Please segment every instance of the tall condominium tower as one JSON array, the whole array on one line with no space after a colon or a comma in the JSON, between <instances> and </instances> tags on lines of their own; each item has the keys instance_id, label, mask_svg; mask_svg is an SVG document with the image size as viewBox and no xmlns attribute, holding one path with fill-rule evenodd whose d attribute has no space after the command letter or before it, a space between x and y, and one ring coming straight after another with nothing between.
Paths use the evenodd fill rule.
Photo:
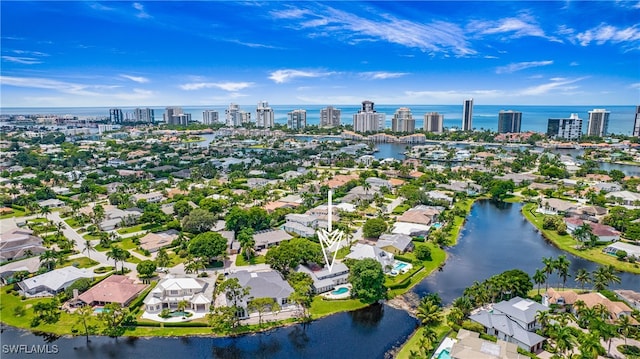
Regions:
<instances>
[{"instance_id":1,"label":"tall condominium tower","mask_svg":"<svg viewBox=\"0 0 640 359\"><path fill-rule=\"evenodd\" d=\"M109 112L110 122L113 123L122 123L124 119L123 113L121 109L115 108L114 109L110 109Z\"/></svg>"},{"instance_id":2,"label":"tall condominium tower","mask_svg":"<svg viewBox=\"0 0 640 359\"><path fill-rule=\"evenodd\" d=\"M166 107L164 115L164 120L166 124L173 125L187 125L191 120L191 114L185 114L181 107Z\"/></svg>"},{"instance_id":3,"label":"tall condominium tower","mask_svg":"<svg viewBox=\"0 0 640 359\"><path fill-rule=\"evenodd\" d=\"M607 134L609 118L610 112L605 109L595 109L588 112L589 116L588 122L587 135L590 136L595 136L602 137Z\"/></svg>"},{"instance_id":4,"label":"tall condominium tower","mask_svg":"<svg viewBox=\"0 0 640 359\"><path fill-rule=\"evenodd\" d=\"M506 111L501 110L499 113L498 124L498 133L517 133L521 132L521 128L522 112L514 111L510 110Z\"/></svg>"},{"instance_id":5,"label":"tall condominium tower","mask_svg":"<svg viewBox=\"0 0 640 359\"><path fill-rule=\"evenodd\" d=\"M341 122L341 110L335 108L331 106L327 106L327 107L320 110L320 127L336 127L340 126Z\"/></svg>"},{"instance_id":6,"label":"tall condominium tower","mask_svg":"<svg viewBox=\"0 0 640 359\"><path fill-rule=\"evenodd\" d=\"M636 107L635 118L634 123L633 136L640 137L640 106L638 106Z\"/></svg>"},{"instance_id":7,"label":"tall condominium tower","mask_svg":"<svg viewBox=\"0 0 640 359\"><path fill-rule=\"evenodd\" d=\"M293 129L301 129L306 127L306 110L302 109L298 109L287 113L287 122L288 128Z\"/></svg>"},{"instance_id":8,"label":"tall condominium tower","mask_svg":"<svg viewBox=\"0 0 640 359\"><path fill-rule=\"evenodd\" d=\"M203 111L202 120L203 124L208 125L218 124L219 122L219 115L218 111L214 110L205 110Z\"/></svg>"},{"instance_id":9,"label":"tall condominium tower","mask_svg":"<svg viewBox=\"0 0 640 359\"><path fill-rule=\"evenodd\" d=\"M572 113L570 118L560 119L549 119L548 121L547 136L555 139L576 140L580 138L582 134L582 119L580 119L576 113Z\"/></svg>"},{"instance_id":10,"label":"tall condominium tower","mask_svg":"<svg viewBox=\"0 0 640 359\"><path fill-rule=\"evenodd\" d=\"M402 107L397 109L393 116L392 121L392 132L405 132L409 133L415 131L415 120L413 117L410 109L406 107Z\"/></svg>"},{"instance_id":11,"label":"tall condominium tower","mask_svg":"<svg viewBox=\"0 0 640 359\"><path fill-rule=\"evenodd\" d=\"M472 131L473 127L472 127L473 105L473 100L472 98L470 99L464 100L463 105L462 126L462 130L465 131Z\"/></svg>"},{"instance_id":12,"label":"tall condominium tower","mask_svg":"<svg viewBox=\"0 0 640 359\"><path fill-rule=\"evenodd\" d=\"M443 132L443 124L444 116L436 112L433 112L424 114L424 129L426 132L441 133Z\"/></svg>"},{"instance_id":13,"label":"tall condominium tower","mask_svg":"<svg viewBox=\"0 0 640 359\"><path fill-rule=\"evenodd\" d=\"M256 116L256 126L264 128L270 128L274 126L274 113L273 109L269 106L267 101L261 101L257 103Z\"/></svg>"},{"instance_id":14,"label":"tall condominium tower","mask_svg":"<svg viewBox=\"0 0 640 359\"><path fill-rule=\"evenodd\" d=\"M150 108L136 108L134 111L134 117L136 122L141 122L152 123L155 121L155 117L154 110Z\"/></svg>"},{"instance_id":15,"label":"tall condominium tower","mask_svg":"<svg viewBox=\"0 0 640 359\"><path fill-rule=\"evenodd\" d=\"M225 118L227 126L242 127L246 123L250 122L251 118L251 114L240 109L238 104L231 103L227 109L225 109Z\"/></svg>"},{"instance_id":16,"label":"tall condominium tower","mask_svg":"<svg viewBox=\"0 0 640 359\"><path fill-rule=\"evenodd\" d=\"M374 109L374 103L371 101L362 101L362 109L357 113L353 115L353 127L354 131L359 132L376 132L384 129L385 117L385 113L377 113Z\"/></svg>"}]
</instances>

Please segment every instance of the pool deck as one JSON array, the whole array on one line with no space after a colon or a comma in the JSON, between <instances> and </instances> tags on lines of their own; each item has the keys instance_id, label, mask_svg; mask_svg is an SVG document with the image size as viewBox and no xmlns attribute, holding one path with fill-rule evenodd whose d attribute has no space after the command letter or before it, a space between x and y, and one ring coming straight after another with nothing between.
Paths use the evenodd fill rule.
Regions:
<instances>
[{"instance_id":1,"label":"pool deck","mask_svg":"<svg viewBox=\"0 0 640 359\"><path fill-rule=\"evenodd\" d=\"M439 357L440 353L444 350L448 350L450 351L453 345L453 344L457 342L454 338L446 337L438 347L434 353L434 354L431 359L435 359Z\"/></svg>"},{"instance_id":2,"label":"pool deck","mask_svg":"<svg viewBox=\"0 0 640 359\"><path fill-rule=\"evenodd\" d=\"M351 294L351 284L344 284L346 285L341 285L337 286L331 291L327 292L321 295L327 299L346 299L350 298ZM348 291L344 293L340 294L332 294L333 291L340 289L341 288L348 288Z\"/></svg>"},{"instance_id":3,"label":"pool deck","mask_svg":"<svg viewBox=\"0 0 640 359\"><path fill-rule=\"evenodd\" d=\"M183 317L177 317L161 318L157 312L157 314L149 313L145 311L142 315L142 318L164 323L173 322L184 322L191 321L195 319L204 318L208 312L198 312L198 313L191 311L187 311L193 314L191 317L186 317L184 320Z\"/></svg>"}]
</instances>

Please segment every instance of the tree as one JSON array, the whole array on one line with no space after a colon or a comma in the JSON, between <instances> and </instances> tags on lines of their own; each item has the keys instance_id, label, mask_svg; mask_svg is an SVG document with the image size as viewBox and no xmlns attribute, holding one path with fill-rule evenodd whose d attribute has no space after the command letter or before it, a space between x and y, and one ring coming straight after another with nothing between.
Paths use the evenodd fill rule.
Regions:
<instances>
[{"instance_id":1,"label":"tree","mask_svg":"<svg viewBox=\"0 0 640 359\"><path fill-rule=\"evenodd\" d=\"M124 261L130 257L130 253L128 251L121 248L117 246L111 246L109 251L106 252L106 254L107 258L112 259L114 260L116 271L117 269L117 264L118 262L122 262L122 272L124 275Z\"/></svg>"},{"instance_id":2,"label":"tree","mask_svg":"<svg viewBox=\"0 0 640 359\"><path fill-rule=\"evenodd\" d=\"M450 325L461 325L465 317L465 315L461 309L457 307L453 307L449 312L446 317L448 323L449 321Z\"/></svg>"},{"instance_id":3,"label":"tree","mask_svg":"<svg viewBox=\"0 0 640 359\"><path fill-rule=\"evenodd\" d=\"M180 200L174 203L174 212L176 216L180 219L181 219L186 216L189 215L192 209L191 205L185 200Z\"/></svg>"},{"instance_id":4,"label":"tree","mask_svg":"<svg viewBox=\"0 0 640 359\"><path fill-rule=\"evenodd\" d=\"M580 283L582 291L583 290L584 291L585 284L587 284L591 282L591 278L589 273L586 269L582 268L581 268L577 270L574 280L579 283Z\"/></svg>"},{"instance_id":5,"label":"tree","mask_svg":"<svg viewBox=\"0 0 640 359\"><path fill-rule=\"evenodd\" d=\"M95 251L95 248L91 245L91 241L87 239L86 239L84 244L84 248L82 250L83 253L86 252L88 257L90 258L90 253L91 251Z\"/></svg>"},{"instance_id":6,"label":"tree","mask_svg":"<svg viewBox=\"0 0 640 359\"><path fill-rule=\"evenodd\" d=\"M489 185L489 192L491 195L493 200L502 201L507 195L515 190L515 185L512 179L507 181L501 180L492 180Z\"/></svg>"},{"instance_id":7,"label":"tree","mask_svg":"<svg viewBox=\"0 0 640 359\"><path fill-rule=\"evenodd\" d=\"M296 238L283 242L277 246L269 249L266 255L265 261L274 269L279 271L286 276L290 270L302 263L307 263L311 262L316 263L323 263L323 255L320 245L305 238Z\"/></svg>"},{"instance_id":8,"label":"tree","mask_svg":"<svg viewBox=\"0 0 640 359\"><path fill-rule=\"evenodd\" d=\"M418 244L419 245L416 245L413 252L414 252L415 257L419 260L423 261L432 259L431 254L431 250L426 245L422 245Z\"/></svg>"},{"instance_id":9,"label":"tree","mask_svg":"<svg viewBox=\"0 0 640 359\"><path fill-rule=\"evenodd\" d=\"M221 256L226 253L227 245L227 240L218 233L212 232L206 232L198 235L189 241L188 251L192 256L201 258L208 263L213 259Z\"/></svg>"},{"instance_id":10,"label":"tree","mask_svg":"<svg viewBox=\"0 0 640 359\"><path fill-rule=\"evenodd\" d=\"M350 268L349 281L352 285L352 296L359 298L363 303L372 303L386 298L386 291L388 289L384 286L385 278L381 264L374 259L367 258L362 260L358 260L353 263Z\"/></svg>"},{"instance_id":11,"label":"tree","mask_svg":"<svg viewBox=\"0 0 640 359\"><path fill-rule=\"evenodd\" d=\"M550 338L554 340L556 348L556 350L563 354L568 351L572 351L575 343L575 338L574 338L570 327L566 326L562 326L558 324L556 324L551 327L550 334Z\"/></svg>"},{"instance_id":12,"label":"tree","mask_svg":"<svg viewBox=\"0 0 640 359\"><path fill-rule=\"evenodd\" d=\"M184 231L197 234L206 232L211 230L215 225L217 221L216 216L212 213L203 209L197 208L191 211L188 215L183 218L182 225Z\"/></svg>"},{"instance_id":13,"label":"tree","mask_svg":"<svg viewBox=\"0 0 640 359\"><path fill-rule=\"evenodd\" d=\"M256 298L249 301L247 307L249 312L258 312L259 318L259 325L262 326L262 318L264 313L268 311L276 312L280 310L280 306L273 298L267 297L261 298Z\"/></svg>"},{"instance_id":14,"label":"tree","mask_svg":"<svg viewBox=\"0 0 640 359\"><path fill-rule=\"evenodd\" d=\"M294 293L290 294L289 300L299 305L302 311L302 318L308 318L309 316L308 311L312 303L314 295L312 278L308 274L301 272L293 272L288 277L288 281L294 290Z\"/></svg>"},{"instance_id":15,"label":"tree","mask_svg":"<svg viewBox=\"0 0 640 359\"><path fill-rule=\"evenodd\" d=\"M86 342L89 343L89 334L92 327L87 324L93 314L93 309L90 305L85 305L80 308L76 310L75 315L78 317L76 323L83 325L84 331L86 338Z\"/></svg>"},{"instance_id":16,"label":"tree","mask_svg":"<svg viewBox=\"0 0 640 359\"><path fill-rule=\"evenodd\" d=\"M103 334L112 337L116 338L124 334L124 328L123 324L128 320L129 312L128 308L124 308L118 303L109 303L104 306L104 310L98 314L98 318L102 321L104 325Z\"/></svg>"},{"instance_id":17,"label":"tree","mask_svg":"<svg viewBox=\"0 0 640 359\"><path fill-rule=\"evenodd\" d=\"M227 300L233 305L230 306L234 309L234 313L237 313L240 308L239 304L245 300L249 296L250 292L250 288L241 286L237 278L229 278L220 284L218 288L219 293L224 293ZM239 325L239 317L236 315L234 315L234 321L232 327L233 329Z\"/></svg>"},{"instance_id":18,"label":"tree","mask_svg":"<svg viewBox=\"0 0 640 359\"><path fill-rule=\"evenodd\" d=\"M185 272L189 274L190 273L195 273L197 274L199 270L204 270L206 267L202 260L198 257L189 256L186 261L185 264Z\"/></svg>"},{"instance_id":19,"label":"tree","mask_svg":"<svg viewBox=\"0 0 640 359\"><path fill-rule=\"evenodd\" d=\"M221 306L217 307L211 306L211 312L207 316L208 323L212 328L213 332L225 333L233 329L236 321L236 313L234 308Z\"/></svg>"},{"instance_id":20,"label":"tree","mask_svg":"<svg viewBox=\"0 0 640 359\"><path fill-rule=\"evenodd\" d=\"M566 283L567 278L569 275L569 270L570 262L566 257L565 255L560 255L555 261L555 267L558 272L558 274L563 281L563 290Z\"/></svg>"},{"instance_id":21,"label":"tree","mask_svg":"<svg viewBox=\"0 0 640 359\"><path fill-rule=\"evenodd\" d=\"M363 234L365 238L379 238L381 234L383 234L387 229L387 225L383 218L373 218L367 220L363 226Z\"/></svg>"},{"instance_id":22,"label":"tree","mask_svg":"<svg viewBox=\"0 0 640 359\"><path fill-rule=\"evenodd\" d=\"M623 336L625 342L625 346L627 343L627 338L631 335L629 334L633 333L634 327L631 322L631 318L627 315L622 315L616 320L616 324L618 328L618 332Z\"/></svg>"},{"instance_id":23,"label":"tree","mask_svg":"<svg viewBox=\"0 0 640 359\"><path fill-rule=\"evenodd\" d=\"M417 309L417 316L423 326L435 326L441 323L442 319L442 308L429 297L424 297L421 301Z\"/></svg>"},{"instance_id":24,"label":"tree","mask_svg":"<svg viewBox=\"0 0 640 359\"><path fill-rule=\"evenodd\" d=\"M545 283L547 278L547 276L544 270L538 269L536 269L536 271L534 275L533 274L533 279L534 283L538 285L538 296L540 293L540 288L541 284Z\"/></svg>"},{"instance_id":25,"label":"tree","mask_svg":"<svg viewBox=\"0 0 640 359\"><path fill-rule=\"evenodd\" d=\"M155 262L151 260L145 260L137 264L136 269L141 277L146 278L150 278L154 273L156 269L156 262Z\"/></svg>"},{"instance_id":26,"label":"tree","mask_svg":"<svg viewBox=\"0 0 640 359\"><path fill-rule=\"evenodd\" d=\"M170 263L170 259L168 254L167 253L166 249L162 248L158 251L158 252L156 256L156 263L158 267L166 268Z\"/></svg>"},{"instance_id":27,"label":"tree","mask_svg":"<svg viewBox=\"0 0 640 359\"><path fill-rule=\"evenodd\" d=\"M267 212L263 208L257 207L253 207L248 210L241 209L240 207L233 207L225 217L226 225L226 229L238 232L244 228L251 228L255 231L259 231L270 227L271 220Z\"/></svg>"},{"instance_id":28,"label":"tree","mask_svg":"<svg viewBox=\"0 0 640 359\"><path fill-rule=\"evenodd\" d=\"M608 288L609 285L615 283L620 283L621 281L620 277L615 274L615 268L611 265L604 265L606 266L601 266L592 272L592 280L594 285L594 289L598 291Z\"/></svg>"},{"instance_id":29,"label":"tree","mask_svg":"<svg viewBox=\"0 0 640 359\"><path fill-rule=\"evenodd\" d=\"M574 238L583 243L593 246L594 242L597 243L597 236L593 232L592 227L586 222L579 226L574 230L572 234Z\"/></svg>"},{"instance_id":30,"label":"tree","mask_svg":"<svg viewBox=\"0 0 640 359\"><path fill-rule=\"evenodd\" d=\"M252 228L244 228L238 233L237 238L238 242L241 244L243 253L244 253L246 260L250 260L253 255L255 251L254 249L255 243L254 236L254 232Z\"/></svg>"},{"instance_id":31,"label":"tree","mask_svg":"<svg viewBox=\"0 0 640 359\"><path fill-rule=\"evenodd\" d=\"M580 358L587 359L597 359L599 355L604 354L605 350L600 344L599 337L597 333L587 333L581 337L579 349L581 354Z\"/></svg>"},{"instance_id":32,"label":"tree","mask_svg":"<svg viewBox=\"0 0 640 359\"><path fill-rule=\"evenodd\" d=\"M544 257L543 256L542 261L544 265L543 271L547 274L547 279L552 275L555 270L555 262L553 258L551 257ZM546 290L548 290L548 280L547 280L546 285Z\"/></svg>"},{"instance_id":33,"label":"tree","mask_svg":"<svg viewBox=\"0 0 640 359\"><path fill-rule=\"evenodd\" d=\"M48 270L52 270L55 265L58 254L58 253L53 250L46 250L40 255L39 259L40 261L40 265L48 269Z\"/></svg>"},{"instance_id":34,"label":"tree","mask_svg":"<svg viewBox=\"0 0 640 359\"><path fill-rule=\"evenodd\" d=\"M182 300L177 303L177 309L179 312L183 312L189 305L189 301L185 300Z\"/></svg>"}]
</instances>

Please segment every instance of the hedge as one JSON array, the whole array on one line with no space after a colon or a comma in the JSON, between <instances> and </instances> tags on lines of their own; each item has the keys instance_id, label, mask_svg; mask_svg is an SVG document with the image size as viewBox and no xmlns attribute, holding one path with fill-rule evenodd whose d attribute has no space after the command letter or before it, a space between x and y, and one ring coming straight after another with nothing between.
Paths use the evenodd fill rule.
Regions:
<instances>
[{"instance_id":1,"label":"hedge","mask_svg":"<svg viewBox=\"0 0 640 359\"><path fill-rule=\"evenodd\" d=\"M144 321L145 322L140 321L136 323L136 326L143 327L206 327L210 326L206 323L198 322L169 322L165 323Z\"/></svg>"},{"instance_id":2,"label":"hedge","mask_svg":"<svg viewBox=\"0 0 640 359\"><path fill-rule=\"evenodd\" d=\"M137 310L143 303L144 300L148 294L155 286L157 282L156 281L152 281L150 286L144 291L133 301L131 303L129 306L130 311L133 312Z\"/></svg>"},{"instance_id":3,"label":"hedge","mask_svg":"<svg viewBox=\"0 0 640 359\"><path fill-rule=\"evenodd\" d=\"M409 263L413 263L413 259L400 255L394 255L394 258L397 260L403 261Z\"/></svg>"},{"instance_id":4,"label":"hedge","mask_svg":"<svg viewBox=\"0 0 640 359\"><path fill-rule=\"evenodd\" d=\"M411 286L411 281L414 275L424 268L423 266L417 266L419 267L415 267L415 272L410 276L406 278L402 281L400 283L396 283L388 286L388 289L392 290L395 289L402 289L407 288L410 284Z\"/></svg>"}]
</instances>

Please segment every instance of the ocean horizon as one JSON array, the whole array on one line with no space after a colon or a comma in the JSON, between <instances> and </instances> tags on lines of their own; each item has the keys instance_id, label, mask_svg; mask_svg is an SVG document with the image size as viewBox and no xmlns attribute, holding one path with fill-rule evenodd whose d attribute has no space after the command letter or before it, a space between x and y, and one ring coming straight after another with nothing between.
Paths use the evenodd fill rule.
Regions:
<instances>
[{"instance_id":1,"label":"ocean horizon","mask_svg":"<svg viewBox=\"0 0 640 359\"><path fill-rule=\"evenodd\" d=\"M502 110L522 111L522 131L546 132L548 118L568 118L572 113L576 113L583 121L583 132L587 131L588 111L603 108L610 112L608 134L614 134L631 135L633 128L635 116L635 105L619 105L615 106L593 105L585 106L565 105L474 105L473 112L473 128L497 131L498 113ZM423 115L430 112L437 112L444 115L444 128L460 128L462 120L462 105L419 105L375 104L375 110L380 113L384 113L386 117L385 127L390 128L393 115L399 107L408 107L416 120L416 128L423 128ZM135 107L2 107L0 111L0 116L15 115L71 115L83 119L96 119L108 117L110 108L120 108L124 113L133 112ZM275 122L279 124L287 124L287 113L293 110L302 109L307 110L307 125L318 125L320 120L320 110L328 105L292 105L272 105L275 115ZM227 105L212 105L210 106L181 106L184 112L192 114L192 120L201 122L203 110L214 110L218 111L222 120ZM358 105L332 105L336 108L341 110L341 117L342 123L351 124L353 116L362 107ZM138 106L142 108L148 107L154 109L156 122L161 121L165 107L155 106ZM256 105L240 105L240 109L251 113L254 120Z\"/></svg>"}]
</instances>

